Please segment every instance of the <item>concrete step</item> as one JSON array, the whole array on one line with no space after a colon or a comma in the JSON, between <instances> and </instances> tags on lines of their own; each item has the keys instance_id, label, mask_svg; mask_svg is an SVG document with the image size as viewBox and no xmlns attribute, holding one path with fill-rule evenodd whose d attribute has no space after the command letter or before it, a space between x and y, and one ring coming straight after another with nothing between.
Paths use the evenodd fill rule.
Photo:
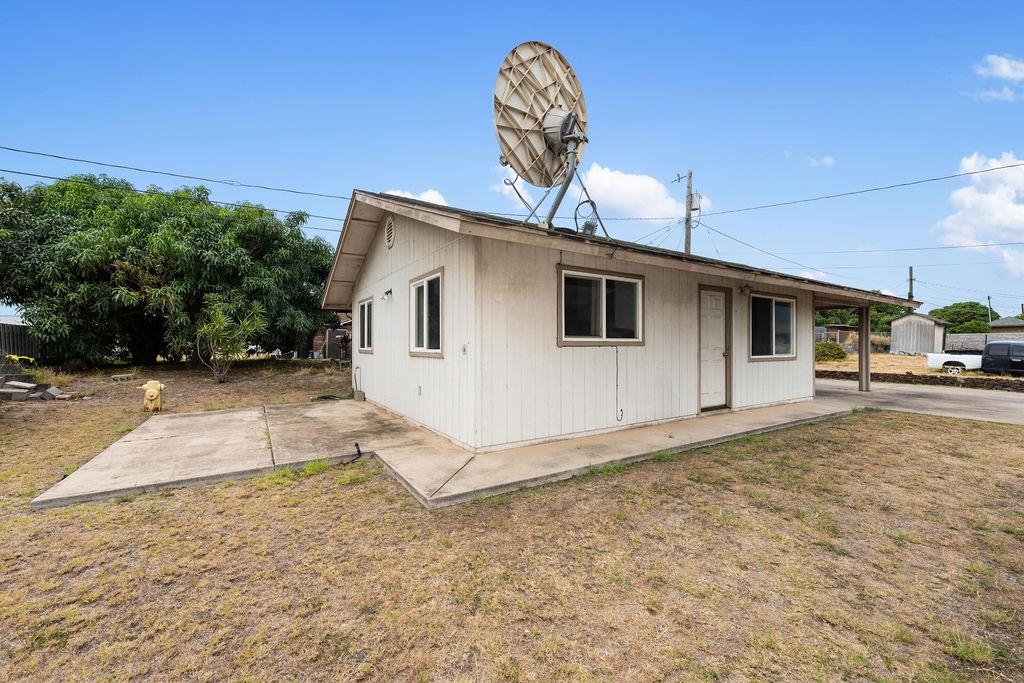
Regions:
<instances>
[{"instance_id":1,"label":"concrete step","mask_svg":"<svg viewBox=\"0 0 1024 683\"><path fill-rule=\"evenodd\" d=\"M17 373L10 372L6 373L0 373L0 385L10 382L19 382L34 383L35 379L34 375L23 373Z\"/></svg>"},{"instance_id":2,"label":"concrete step","mask_svg":"<svg viewBox=\"0 0 1024 683\"><path fill-rule=\"evenodd\" d=\"M25 389L20 389L12 388L10 389L0 389L0 401L26 401L30 392Z\"/></svg>"},{"instance_id":3,"label":"concrete step","mask_svg":"<svg viewBox=\"0 0 1024 683\"><path fill-rule=\"evenodd\" d=\"M7 389L21 389L32 390L38 386L35 382L20 381L6 381L0 388Z\"/></svg>"}]
</instances>

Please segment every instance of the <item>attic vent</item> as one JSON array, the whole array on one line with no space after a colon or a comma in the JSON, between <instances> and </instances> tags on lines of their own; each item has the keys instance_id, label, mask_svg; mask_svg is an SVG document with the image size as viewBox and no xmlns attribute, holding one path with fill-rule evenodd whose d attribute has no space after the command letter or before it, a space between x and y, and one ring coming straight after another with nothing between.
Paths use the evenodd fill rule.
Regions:
<instances>
[{"instance_id":1,"label":"attic vent","mask_svg":"<svg viewBox=\"0 0 1024 683\"><path fill-rule=\"evenodd\" d=\"M384 228L385 242L388 249L393 247L395 239L395 227L393 217L388 216L386 220Z\"/></svg>"}]
</instances>

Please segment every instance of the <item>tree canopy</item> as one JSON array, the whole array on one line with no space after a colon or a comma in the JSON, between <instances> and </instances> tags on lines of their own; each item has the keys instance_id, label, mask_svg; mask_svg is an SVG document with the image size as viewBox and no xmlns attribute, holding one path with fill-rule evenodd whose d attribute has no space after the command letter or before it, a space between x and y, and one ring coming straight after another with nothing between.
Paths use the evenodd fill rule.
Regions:
<instances>
[{"instance_id":1,"label":"tree canopy","mask_svg":"<svg viewBox=\"0 0 1024 683\"><path fill-rule=\"evenodd\" d=\"M215 303L219 310L242 317L257 301L265 324L252 340L263 348L307 348L312 334L334 318L320 309L320 301L333 250L321 238L309 239L300 231L307 215L295 212L282 219L263 207L247 204L229 207L214 205L204 187L186 187L166 193L154 187L140 192L125 180L87 175L25 188L0 180L0 299L18 306L48 350L61 358L79 357L93 362L114 354L127 355L136 363L153 363L159 353L173 357L195 353L197 333Z\"/></svg>"},{"instance_id":2,"label":"tree canopy","mask_svg":"<svg viewBox=\"0 0 1024 683\"><path fill-rule=\"evenodd\" d=\"M891 334L891 322L905 313L909 309L895 304L873 303L871 307L871 333L887 336ZM834 309L816 312L815 324L820 326L831 325L857 325L859 317L855 309ZM876 293L882 293L878 290L872 290Z\"/></svg>"},{"instance_id":3,"label":"tree canopy","mask_svg":"<svg viewBox=\"0 0 1024 683\"><path fill-rule=\"evenodd\" d=\"M929 315L947 321L950 325L946 332L953 333L990 331L988 307L976 301L963 301L929 311ZM992 320L1000 317L996 312L992 310Z\"/></svg>"}]
</instances>

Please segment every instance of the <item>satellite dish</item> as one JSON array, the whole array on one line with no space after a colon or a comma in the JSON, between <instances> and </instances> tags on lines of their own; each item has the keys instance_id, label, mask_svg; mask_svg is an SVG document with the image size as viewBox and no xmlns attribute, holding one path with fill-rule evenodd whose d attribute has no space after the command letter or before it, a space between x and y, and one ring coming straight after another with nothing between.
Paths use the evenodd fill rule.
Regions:
<instances>
[{"instance_id":1,"label":"satellite dish","mask_svg":"<svg viewBox=\"0 0 1024 683\"><path fill-rule=\"evenodd\" d=\"M569 137L579 137L575 146L577 164L581 160L586 141L587 111L582 89L574 71L562 54L552 46L538 41L529 41L517 45L505 58L499 70L494 95L494 124L502 156L517 174L529 183L539 187L552 187L564 181L569 149Z\"/></svg>"}]
</instances>

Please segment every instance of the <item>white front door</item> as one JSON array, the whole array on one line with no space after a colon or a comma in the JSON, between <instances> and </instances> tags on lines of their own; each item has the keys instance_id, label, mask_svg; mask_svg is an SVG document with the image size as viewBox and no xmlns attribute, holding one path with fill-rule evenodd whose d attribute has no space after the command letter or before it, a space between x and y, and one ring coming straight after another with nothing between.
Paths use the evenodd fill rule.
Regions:
<instances>
[{"instance_id":1,"label":"white front door","mask_svg":"<svg viewBox=\"0 0 1024 683\"><path fill-rule=\"evenodd\" d=\"M727 401L727 393L726 389L728 353L726 327L726 295L723 291L707 290L700 290L700 408L705 409L725 406Z\"/></svg>"}]
</instances>

